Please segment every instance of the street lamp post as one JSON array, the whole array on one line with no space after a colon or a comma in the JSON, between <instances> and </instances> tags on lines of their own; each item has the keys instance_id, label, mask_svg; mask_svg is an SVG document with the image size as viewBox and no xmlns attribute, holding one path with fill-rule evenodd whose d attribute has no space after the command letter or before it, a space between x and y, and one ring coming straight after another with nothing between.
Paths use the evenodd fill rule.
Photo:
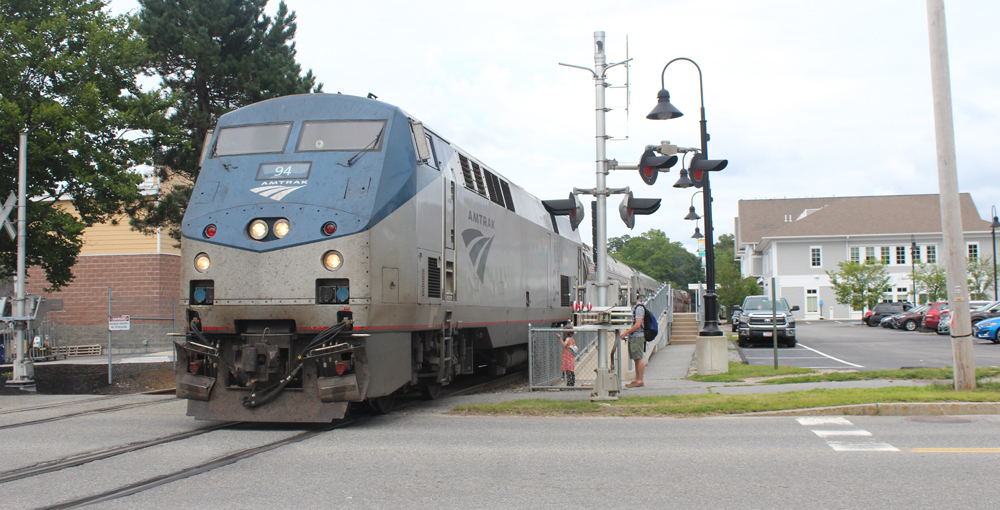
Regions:
<instances>
[{"instance_id":1,"label":"street lamp post","mask_svg":"<svg viewBox=\"0 0 1000 510\"><path fill-rule=\"evenodd\" d=\"M913 300L913 304L916 306L918 303L918 299L916 287L915 274L915 264L917 249L917 245L915 241L915 236L911 234L911 281Z\"/></svg>"},{"instance_id":2,"label":"street lamp post","mask_svg":"<svg viewBox=\"0 0 1000 510\"><path fill-rule=\"evenodd\" d=\"M712 213L712 200L710 184L710 170L719 170L725 166L725 161L720 161L715 165L702 165L706 168L701 171L702 176L698 176L695 162L697 158L691 162L690 174L692 178L702 183L704 213L706 266L706 292L704 296L704 324L699 336L722 336L723 332L718 326L718 308L715 290L714 240ZM707 144L709 139L705 114L702 72L697 63L688 58L680 57L667 62L661 74L661 90L657 93L658 105L647 115L647 119L664 120L680 117L684 115L669 102L669 94L665 87L665 72L670 64L679 60L688 61L696 66L699 76L699 87L701 103L700 120L701 163L709 163L704 159L708 157ZM691 185L690 181L685 184Z\"/></svg>"},{"instance_id":3,"label":"street lamp post","mask_svg":"<svg viewBox=\"0 0 1000 510\"><path fill-rule=\"evenodd\" d=\"M994 292L994 301L998 301L997 282L997 270L996 247L996 238L995 233L997 228L1000 227L1000 220L997 215L996 207L992 206L991 210L993 218L991 226L992 237L994 280L993 284Z\"/></svg>"},{"instance_id":4,"label":"street lamp post","mask_svg":"<svg viewBox=\"0 0 1000 510\"><path fill-rule=\"evenodd\" d=\"M688 214L683 218L686 220L691 220L696 221L702 218L696 213L695 208L693 204L694 197L698 194L703 192L699 190L692 195Z\"/></svg>"}]
</instances>

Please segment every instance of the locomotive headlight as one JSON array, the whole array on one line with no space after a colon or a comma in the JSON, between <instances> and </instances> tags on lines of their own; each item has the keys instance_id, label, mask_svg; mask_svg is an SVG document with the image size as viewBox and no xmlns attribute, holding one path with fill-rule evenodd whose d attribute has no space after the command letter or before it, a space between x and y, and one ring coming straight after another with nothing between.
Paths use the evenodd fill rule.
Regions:
<instances>
[{"instance_id":1,"label":"locomotive headlight","mask_svg":"<svg viewBox=\"0 0 1000 510\"><path fill-rule=\"evenodd\" d=\"M281 238L288 234L290 227L289 221L286 219L279 219L274 223L273 230L276 237Z\"/></svg>"},{"instance_id":2,"label":"locomotive headlight","mask_svg":"<svg viewBox=\"0 0 1000 510\"><path fill-rule=\"evenodd\" d=\"M194 260L194 265L196 270L201 273L205 273L209 268L211 263L209 256L205 253L199 253Z\"/></svg>"},{"instance_id":3,"label":"locomotive headlight","mask_svg":"<svg viewBox=\"0 0 1000 510\"><path fill-rule=\"evenodd\" d=\"M267 236L268 230L267 223L259 219L252 222L249 228L249 232L252 238L256 240L260 240Z\"/></svg>"},{"instance_id":4,"label":"locomotive headlight","mask_svg":"<svg viewBox=\"0 0 1000 510\"><path fill-rule=\"evenodd\" d=\"M338 269L342 266L343 262L342 256L339 252L335 251L328 251L323 256L323 262L324 266L327 270L334 271Z\"/></svg>"}]
</instances>

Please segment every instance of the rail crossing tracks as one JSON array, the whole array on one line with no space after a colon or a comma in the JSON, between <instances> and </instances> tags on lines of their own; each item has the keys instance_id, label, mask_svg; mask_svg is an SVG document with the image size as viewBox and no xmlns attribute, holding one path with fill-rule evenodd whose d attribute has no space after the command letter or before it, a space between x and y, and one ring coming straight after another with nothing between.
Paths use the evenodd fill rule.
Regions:
<instances>
[{"instance_id":1,"label":"rail crossing tracks","mask_svg":"<svg viewBox=\"0 0 1000 510\"><path fill-rule=\"evenodd\" d=\"M231 465L248 458L311 439L337 429L363 425L374 417L364 407L344 420L326 425L213 423L185 421L182 416L183 403L174 398L149 395L136 402L136 396L97 397L88 399L3 409L0 414L8 423L0 424L0 430L13 429L6 433L4 442L17 441L23 458L32 458L32 437L65 435L67 430L81 437L96 423L128 423L135 413L151 413L157 416L170 416L183 427L192 429L154 438L98 447L87 451L77 451L29 465L7 470L0 464L0 494L24 493L23 487L57 487L70 480L109 480L109 475L115 482L88 483L86 489L66 492L45 490L43 496L19 502L18 508L70 509L112 501ZM145 471L128 469L131 465L142 464L139 458L150 459L165 448L174 453L202 448L208 444L215 445L216 453L194 456L193 462L184 462L170 470L167 465ZM441 397L463 395L492 390L523 377L523 373L515 373L503 377L471 379L442 391ZM422 404L415 397L396 404L397 412ZM172 416L172 410L157 408L171 403L177 406L177 416ZM124 435L112 438L112 442L128 438Z\"/></svg>"}]
</instances>

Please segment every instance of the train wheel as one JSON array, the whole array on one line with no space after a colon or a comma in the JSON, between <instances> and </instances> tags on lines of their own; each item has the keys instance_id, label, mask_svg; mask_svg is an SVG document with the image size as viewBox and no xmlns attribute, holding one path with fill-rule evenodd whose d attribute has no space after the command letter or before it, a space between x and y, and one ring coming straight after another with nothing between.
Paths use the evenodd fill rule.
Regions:
<instances>
[{"instance_id":1,"label":"train wheel","mask_svg":"<svg viewBox=\"0 0 1000 510\"><path fill-rule=\"evenodd\" d=\"M428 384L420 387L421 394L424 400L433 400L437 399L440 394L441 388L441 384Z\"/></svg>"},{"instance_id":2,"label":"train wheel","mask_svg":"<svg viewBox=\"0 0 1000 510\"><path fill-rule=\"evenodd\" d=\"M392 394L372 399L368 399L369 404L377 414L387 414L391 412L394 405L395 396Z\"/></svg>"}]
</instances>

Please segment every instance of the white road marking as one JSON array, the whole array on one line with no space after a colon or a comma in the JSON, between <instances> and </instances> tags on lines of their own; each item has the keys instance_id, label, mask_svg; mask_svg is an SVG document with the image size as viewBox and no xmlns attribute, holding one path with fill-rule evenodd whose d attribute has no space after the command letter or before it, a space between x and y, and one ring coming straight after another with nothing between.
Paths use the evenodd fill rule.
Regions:
<instances>
[{"instance_id":1,"label":"white road marking","mask_svg":"<svg viewBox=\"0 0 1000 510\"><path fill-rule=\"evenodd\" d=\"M852 443L848 443L837 441L828 441L828 444L836 451L900 451L899 449L887 443L881 442Z\"/></svg>"},{"instance_id":2,"label":"white road marking","mask_svg":"<svg viewBox=\"0 0 1000 510\"><path fill-rule=\"evenodd\" d=\"M827 444L835 451L900 451L899 449L887 443L873 440L853 442L826 439ZM800 417L795 419L803 426L832 425L841 425L854 426L848 419L841 417ZM868 431L859 429L851 430L811 430L822 439L834 436L872 437L872 433Z\"/></svg>"},{"instance_id":3,"label":"white road marking","mask_svg":"<svg viewBox=\"0 0 1000 510\"><path fill-rule=\"evenodd\" d=\"M872 436L871 432L864 430L811 430L820 437L824 438L832 436Z\"/></svg>"},{"instance_id":4,"label":"white road marking","mask_svg":"<svg viewBox=\"0 0 1000 510\"><path fill-rule=\"evenodd\" d=\"M800 417L795 419L803 426L809 426L829 424L842 425L853 425L848 419L841 417Z\"/></svg>"},{"instance_id":5,"label":"white road marking","mask_svg":"<svg viewBox=\"0 0 1000 510\"><path fill-rule=\"evenodd\" d=\"M863 368L863 366L844 361L834 357L821 352L817 350L804 345L799 342L798 346L810 350L827 358L834 360L838 362L858 368Z\"/></svg>"}]
</instances>

